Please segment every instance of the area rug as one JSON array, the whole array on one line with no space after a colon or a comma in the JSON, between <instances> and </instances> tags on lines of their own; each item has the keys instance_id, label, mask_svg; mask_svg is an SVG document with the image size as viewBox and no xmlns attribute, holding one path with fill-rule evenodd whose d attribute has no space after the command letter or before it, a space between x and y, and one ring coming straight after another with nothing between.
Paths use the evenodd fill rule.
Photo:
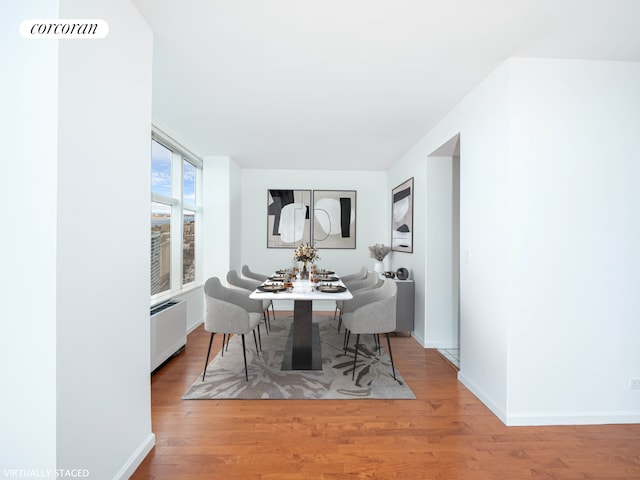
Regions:
<instances>
[{"instance_id":1,"label":"area rug","mask_svg":"<svg viewBox=\"0 0 640 480\"><path fill-rule=\"evenodd\" d=\"M205 381L200 375L182 398L186 400L207 399L307 399L311 400L330 399L415 399L415 395L406 384L396 367L396 380L392 377L391 362L385 350L375 348L373 336L361 335L355 377L352 381L355 334L345 355L343 347L344 329L338 334L336 321L329 317L314 317L314 323L318 325L322 356L322 370L301 371L297 370L285 371L281 369L286 344L293 318L285 316L279 316L271 321L271 329L268 336L261 324L262 351L257 355L252 334L245 335L249 381L245 380L241 338L238 334L232 337L223 356L219 353L208 366ZM207 354L202 351L203 360Z\"/></svg>"}]
</instances>

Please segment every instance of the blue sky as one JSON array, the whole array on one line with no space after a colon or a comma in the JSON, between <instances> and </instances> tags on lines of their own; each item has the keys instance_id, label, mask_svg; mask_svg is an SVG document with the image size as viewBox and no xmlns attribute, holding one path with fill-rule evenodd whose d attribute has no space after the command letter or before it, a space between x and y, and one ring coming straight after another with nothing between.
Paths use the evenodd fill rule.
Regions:
<instances>
[{"instance_id":1,"label":"blue sky","mask_svg":"<svg viewBox=\"0 0 640 480\"><path fill-rule=\"evenodd\" d=\"M152 192L171 197L172 151L152 140L152 147L151 151L152 161ZM195 204L195 186L196 168L190 163L183 161L183 198L185 203Z\"/></svg>"},{"instance_id":2,"label":"blue sky","mask_svg":"<svg viewBox=\"0 0 640 480\"><path fill-rule=\"evenodd\" d=\"M172 152L162 145L154 141L151 141L152 147L151 151L152 161L152 192L171 197L171 160Z\"/></svg>"},{"instance_id":3,"label":"blue sky","mask_svg":"<svg viewBox=\"0 0 640 480\"><path fill-rule=\"evenodd\" d=\"M186 203L190 203L195 205L196 201L195 196L195 187L196 167L189 163L190 162L183 161L183 201Z\"/></svg>"}]
</instances>

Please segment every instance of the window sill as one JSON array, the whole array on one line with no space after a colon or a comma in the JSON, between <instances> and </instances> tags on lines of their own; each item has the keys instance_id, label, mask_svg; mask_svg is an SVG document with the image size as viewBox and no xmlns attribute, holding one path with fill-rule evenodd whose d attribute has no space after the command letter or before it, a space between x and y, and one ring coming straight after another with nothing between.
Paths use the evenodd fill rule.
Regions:
<instances>
[{"instance_id":1,"label":"window sill","mask_svg":"<svg viewBox=\"0 0 640 480\"><path fill-rule=\"evenodd\" d=\"M164 302L169 300L186 294L194 290L202 288L202 285L195 282L184 286L180 289L168 291L153 297L150 301L150 307L153 307Z\"/></svg>"}]
</instances>

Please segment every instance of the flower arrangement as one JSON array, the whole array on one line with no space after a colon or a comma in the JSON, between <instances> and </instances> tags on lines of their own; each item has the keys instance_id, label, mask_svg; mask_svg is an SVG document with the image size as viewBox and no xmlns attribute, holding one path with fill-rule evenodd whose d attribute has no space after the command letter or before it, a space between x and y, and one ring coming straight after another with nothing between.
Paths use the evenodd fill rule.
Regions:
<instances>
[{"instance_id":1,"label":"flower arrangement","mask_svg":"<svg viewBox=\"0 0 640 480\"><path fill-rule=\"evenodd\" d=\"M299 245L295 250L293 257L295 262L296 261L307 263L307 262L312 263L315 261L320 259L317 248L311 244L307 243Z\"/></svg>"},{"instance_id":2,"label":"flower arrangement","mask_svg":"<svg viewBox=\"0 0 640 480\"><path fill-rule=\"evenodd\" d=\"M368 247L370 251L370 257L376 260L381 262L391 250L391 248L382 244L377 244Z\"/></svg>"}]
</instances>

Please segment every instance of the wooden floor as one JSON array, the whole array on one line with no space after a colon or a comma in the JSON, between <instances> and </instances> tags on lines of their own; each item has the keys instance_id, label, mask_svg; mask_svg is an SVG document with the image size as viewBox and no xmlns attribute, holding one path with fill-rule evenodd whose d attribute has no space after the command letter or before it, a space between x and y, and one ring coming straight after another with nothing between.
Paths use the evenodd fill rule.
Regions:
<instances>
[{"instance_id":1,"label":"wooden floor","mask_svg":"<svg viewBox=\"0 0 640 480\"><path fill-rule=\"evenodd\" d=\"M162 480L191 479L264 480L311 479L461 479L469 480L556 479L640 479L640 425L561 426L557 427L506 427L456 379L456 370L434 350L424 349L411 337L392 337L392 347L396 364L418 400L321 400L317 401L269 400L182 401L181 396L202 371L209 335L200 327L189 335L186 350L177 356L152 377L152 421L157 444L131 478ZM221 338L217 336L213 346L219 351Z\"/></svg>"}]
</instances>

